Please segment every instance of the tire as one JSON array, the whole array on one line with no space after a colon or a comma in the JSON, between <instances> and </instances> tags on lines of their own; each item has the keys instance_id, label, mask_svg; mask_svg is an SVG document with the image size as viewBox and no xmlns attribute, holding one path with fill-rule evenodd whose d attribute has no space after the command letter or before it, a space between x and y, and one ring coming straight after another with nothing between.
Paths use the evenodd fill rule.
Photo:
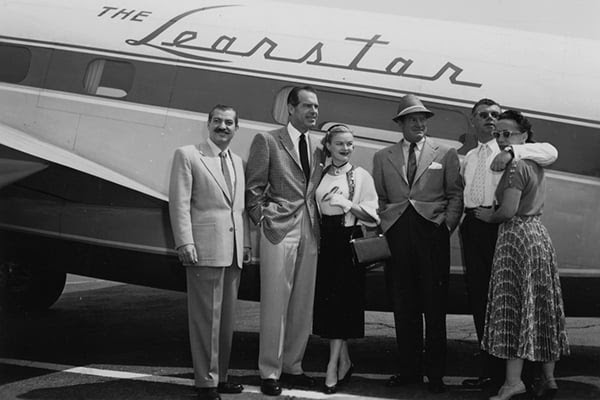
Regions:
<instances>
[{"instance_id":1,"label":"tire","mask_svg":"<svg viewBox=\"0 0 600 400\"><path fill-rule=\"evenodd\" d=\"M0 265L0 290L2 293L0 296L0 309L4 309L10 311L40 311L45 310L52 306L58 299L62 293L66 282L66 273L63 271L46 268L23 263L5 262Z\"/></svg>"}]
</instances>

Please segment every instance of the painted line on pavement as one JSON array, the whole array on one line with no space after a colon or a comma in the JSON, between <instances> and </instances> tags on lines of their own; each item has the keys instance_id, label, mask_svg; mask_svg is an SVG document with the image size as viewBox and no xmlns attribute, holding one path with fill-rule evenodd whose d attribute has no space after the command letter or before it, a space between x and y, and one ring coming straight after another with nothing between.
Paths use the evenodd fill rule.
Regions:
<instances>
[{"instance_id":1,"label":"painted line on pavement","mask_svg":"<svg viewBox=\"0 0 600 400\"><path fill-rule=\"evenodd\" d=\"M121 379L171 384L193 387L195 383L193 379L129 372L87 367L79 367L68 365L26 360L6 358L0 358L0 364L10 365L55 371L60 372L102 377L107 378ZM363 395L354 395L346 393L339 393L331 395L324 394L317 391L313 391L294 389L284 389L281 395L307 399L334 399L339 398L348 399L381 400L387 398L375 397L371 397ZM258 370L249 370L233 369L229 371L231 376L256 376L259 374ZM357 376L370 379L386 380L390 375L374 374L353 374ZM259 386L248 385L244 384L244 393L250 393L261 394ZM463 380L459 377L452 377L445 380L448 382L456 380ZM324 373L310 373L311 376L317 376L321 377L325 375ZM193 369L189 368L184 372L193 373Z\"/></svg>"},{"instance_id":2,"label":"painted line on pavement","mask_svg":"<svg viewBox=\"0 0 600 400\"><path fill-rule=\"evenodd\" d=\"M0 364L34 368L76 374L102 377L107 378L121 379L180 385L194 387L194 380L185 378L113 370L87 367L79 367L68 365L18 359L0 358ZM284 389L281 395L312 399L333 399L337 398L352 399L381 400L381 397L370 397L363 395L354 395L346 393L339 393L331 395L326 395L320 392L294 389ZM559 377L560 380L585 383L594 385L600 389L600 377L590 376L570 376L566 377ZM233 369L229 371L231 376L255 376L259 374L258 370L251 370ZM353 374L359 377L376 380L386 380L390 375L364 373L366 374ZM447 385L459 385L465 377L447 376L443 378ZM244 384L244 393L261 394L259 386L248 385ZM323 377L325 373L310 373L311 376ZM193 373L192 368L186 368L185 373Z\"/></svg>"}]
</instances>

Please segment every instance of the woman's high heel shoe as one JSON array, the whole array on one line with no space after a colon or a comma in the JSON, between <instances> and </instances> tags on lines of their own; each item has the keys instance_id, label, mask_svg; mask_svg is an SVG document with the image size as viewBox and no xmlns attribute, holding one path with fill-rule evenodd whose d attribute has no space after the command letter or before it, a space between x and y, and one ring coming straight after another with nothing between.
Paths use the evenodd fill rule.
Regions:
<instances>
[{"instance_id":1,"label":"woman's high heel shoe","mask_svg":"<svg viewBox=\"0 0 600 400\"><path fill-rule=\"evenodd\" d=\"M346 384L349 383L349 382L354 370L354 364L351 364L349 368L345 374L342 378L338 380L338 385L341 386Z\"/></svg>"},{"instance_id":2,"label":"woman's high heel shoe","mask_svg":"<svg viewBox=\"0 0 600 400\"><path fill-rule=\"evenodd\" d=\"M514 385L508 385L504 384L500 389L496 396L492 396L489 400L509 400L515 396L521 397L522 394L526 394L526 388L523 382L521 381Z\"/></svg>"},{"instance_id":3,"label":"woman's high heel shoe","mask_svg":"<svg viewBox=\"0 0 600 400\"><path fill-rule=\"evenodd\" d=\"M335 394L337 391L337 384L332 385L334 386L329 386L326 384L324 384L323 391L324 394Z\"/></svg>"},{"instance_id":4,"label":"woman's high heel shoe","mask_svg":"<svg viewBox=\"0 0 600 400\"><path fill-rule=\"evenodd\" d=\"M337 367L334 372L332 369L331 374L331 378L335 377L336 381L333 385L329 386L327 383L327 376L330 372L329 368L330 364L328 364L327 373L324 384L322 388L322 392L325 394L335 394L337 391L337 387L339 383L339 379L337 379Z\"/></svg>"},{"instance_id":5,"label":"woman's high heel shoe","mask_svg":"<svg viewBox=\"0 0 600 400\"><path fill-rule=\"evenodd\" d=\"M548 379L546 380L542 378L535 386L533 390L534 397L539 400L552 400L558 391L558 387L556 382L554 378Z\"/></svg>"}]
</instances>

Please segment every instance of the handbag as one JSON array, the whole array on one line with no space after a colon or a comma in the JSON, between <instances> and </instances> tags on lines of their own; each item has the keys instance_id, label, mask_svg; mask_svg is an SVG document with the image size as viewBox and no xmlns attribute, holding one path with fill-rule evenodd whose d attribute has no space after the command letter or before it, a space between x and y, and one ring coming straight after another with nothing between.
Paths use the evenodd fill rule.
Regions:
<instances>
[{"instance_id":1,"label":"handbag","mask_svg":"<svg viewBox=\"0 0 600 400\"><path fill-rule=\"evenodd\" d=\"M380 233L374 236L373 235L354 238L354 232L353 232L350 239L350 245L352 249L354 264L357 266L361 266L369 270L377 267L379 263L385 261L391 257L391 252L386 237ZM349 189L349 198L353 199L356 184L355 180L354 171L354 165L347 173L347 178ZM355 217L354 231L356 230L358 219Z\"/></svg>"},{"instance_id":2,"label":"handbag","mask_svg":"<svg viewBox=\"0 0 600 400\"><path fill-rule=\"evenodd\" d=\"M352 248L354 261L355 265L366 266L385 261L391 257L391 252L386 237L382 234L376 234L378 235L358 238L351 237L350 242Z\"/></svg>"}]
</instances>

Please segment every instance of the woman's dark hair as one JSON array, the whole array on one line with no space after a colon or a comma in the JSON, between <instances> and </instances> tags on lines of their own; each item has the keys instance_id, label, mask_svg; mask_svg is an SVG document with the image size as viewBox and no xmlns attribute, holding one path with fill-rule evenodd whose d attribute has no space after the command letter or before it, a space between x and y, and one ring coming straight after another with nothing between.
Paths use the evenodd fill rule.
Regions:
<instances>
[{"instance_id":1,"label":"woman's dark hair","mask_svg":"<svg viewBox=\"0 0 600 400\"><path fill-rule=\"evenodd\" d=\"M510 110L510 109L501 113L497 120L512 120L516 122L519 128L519 131L523 133L527 133L527 138L526 142L531 143L533 142L533 133L532 126L528 119L520 112L516 110Z\"/></svg>"},{"instance_id":2,"label":"woman's dark hair","mask_svg":"<svg viewBox=\"0 0 600 400\"><path fill-rule=\"evenodd\" d=\"M326 143L331 143L332 137L336 135L334 134L348 132L353 134L349 127L343 124L335 124L329 127L324 137L322 138L321 143L323 146L323 150L326 156L329 157L331 156L331 152L327 148Z\"/></svg>"}]
</instances>

